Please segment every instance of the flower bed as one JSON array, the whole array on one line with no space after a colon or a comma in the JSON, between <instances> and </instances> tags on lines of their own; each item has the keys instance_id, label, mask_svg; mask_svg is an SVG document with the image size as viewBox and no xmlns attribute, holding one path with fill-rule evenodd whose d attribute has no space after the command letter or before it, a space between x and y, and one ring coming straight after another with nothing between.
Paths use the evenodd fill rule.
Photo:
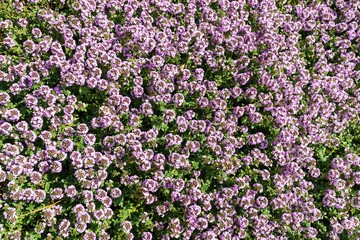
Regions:
<instances>
[{"instance_id":1,"label":"flower bed","mask_svg":"<svg viewBox=\"0 0 360 240\"><path fill-rule=\"evenodd\" d=\"M244 1L212 0L147 0L143 1L103 0L2 0L0 4L0 163L0 239L154 239L221 239L360 239L360 135L359 0L301 1L250 0Z\"/></svg>"}]
</instances>

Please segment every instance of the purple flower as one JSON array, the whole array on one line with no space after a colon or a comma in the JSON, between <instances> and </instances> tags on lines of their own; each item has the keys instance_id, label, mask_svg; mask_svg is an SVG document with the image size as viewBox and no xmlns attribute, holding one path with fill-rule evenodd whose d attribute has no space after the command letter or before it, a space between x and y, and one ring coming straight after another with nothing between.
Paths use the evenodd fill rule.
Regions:
<instances>
[{"instance_id":1,"label":"purple flower","mask_svg":"<svg viewBox=\"0 0 360 240\"><path fill-rule=\"evenodd\" d=\"M72 198L76 196L77 195L77 191L75 186L73 185L69 185L71 186L66 187L65 192L66 196L70 198Z\"/></svg>"},{"instance_id":2,"label":"purple flower","mask_svg":"<svg viewBox=\"0 0 360 240\"><path fill-rule=\"evenodd\" d=\"M63 196L63 190L60 188L56 188L52 190L50 194L51 198L54 199L59 199L63 198L64 194Z\"/></svg>"},{"instance_id":3,"label":"purple flower","mask_svg":"<svg viewBox=\"0 0 360 240\"><path fill-rule=\"evenodd\" d=\"M197 219L196 228L200 230L201 231L205 230L208 226L208 222L205 218L201 217Z\"/></svg>"},{"instance_id":4,"label":"purple flower","mask_svg":"<svg viewBox=\"0 0 360 240\"><path fill-rule=\"evenodd\" d=\"M113 198L118 198L122 195L122 191L118 188L113 188L110 193L110 196Z\"/></svg>"},{"instance_id":5,"label":"purple flower","mask_svg":"<svg viewBox=\"0 0 360 240\"><path fill-rule=\"evenodd\" d=\"M80 233L86 232L85 231L87 227L87 224L83 222L76 222L75 225L75 230Z\"/></svg>"},{"instance_id":6,"label":"purple flower","mask_svg":"<svg viewBox=\"0 0 360 240\"><path fill-rule=\"evenodd\" d=\"M130 233L131 229L132 229L132 225L130 221L124 221L121 225L124 232L129 233Z\"/></svg>"},{"instance_id":7,"label":"purple flower","mask_svg":"<svg viewBox=\"0 0 360 240\"><path fill-rule=\"evenodd\" d=\"M142 184L143 187L147 190L151 192L156 192L158 190L158 186L159 187L157 182L151 179L146 179Z\"/></svg>"},{"instance_id":8,"label":"purple flower","mask_svg":"<svg viewBox=\"0 0 360 240\"><path fill-rule=\"evenodd\" d=\"M46 192L43 190L38 190L40 189L34 191L35 197L34 195L34 200L36 203L40 203L44 201L46 197Z\"/></svg>"},{"instance_id":9,"label":"purple flower","mask_svg":"<svg viewBox=\"0 0 360 240\"><path fill-rule=\"evenodd\" d=\"M11 124L7 122L3 122L5 123L0 124L0 132L5 135L9 135L10 133L11 131L12 133L13 128Z\"/></svg>"},{"instance_id":10,"label":"purple flower","mask_svg":"<svg viewBox=\"0 0 360 240\"><path fill-rule=\"evenodd\" d=\"M152 234L149 232L143 232L142 236L142 240L152 240Z\"/></svg>"},{"instance_id":11,"label":"purple flower","mask_svg":"<svg viewBox=\"0 0 360 240\"><path fill-rule=\"evenodd\" d=\"M266 208L268 204L268 201L266 197L262 196L258 197L256 200L256 204L257 204L259 208Z\"/></svg>"},{"instance_id":12,"label":"purple flower","mask_svg":"<svg viewBox=\"0 0 360 240\"><path fill-rule=\"evenodd\" d=\"M143 87L136 85L131 92L132 96L136 98L141 98L143 96L144 92L144 91Z\"/></svg>"},{"instance_id":13,"label":"purple flower","mask_svg":"<svg viewBox=\"0 0 360 240\"><path fill-rule=\"evenodd\" d=\"M60 223L58 228L59 228L60 231L63 231L69 229L70 225L70 221L66 219L63 219Z\"/></svg>"},{"instance_id":14,"label":"purple flower","mask_svg":"<svg viewBox=\"0 0 360 240\"><path fill-rule=\"evenodd\" d=\"M62 163L59 161L54 161L51 163L51 167L50 167L52 171L52 172L56 173L60 173L62 170Z\"/></svg>"},{"instance_id":15,"label":"purple flower","mask_svg":"<svg viewBox=\"0 0 360 240\"><path fill-rule=\"evenodd\" d=\"M154 56L150 59L150 63L152 67L157 68L163 66L164 62L165 62L163 58L160 56L156 55Z\"/></svg>"},{"instance_id":16,"label":"purple flower","mask_svg":"<svg viewBox=\"0 0 360 240\"><path fill-rule=\"evenodd\" d=\"M0 95L0 105L4 105L8 103L10 100L10 96L5 92L1 92Z\"/></svg>"},{"instance_id":17,"label":"purple flower","mask_svg":"<svg viewBox=\"0 0 360 240\"><path fill-rule=\"evenodd\" d=\"M20 119L21 114L19 110L15 108L14 109L10 109L6 110L5 114L6 118L7 121L16 122Z\"/></svg>"},{"instance_id":18,"label":"purple flower","mask_svg":"<svg viewBox=\"0 0 360 240\"><path fill-rule=\"evenodd\" d=\"M164 114L164 120L167 124L168 123L174 120L176 116L176 114L174 110L166 110Z\"/></svg>"},{"instance_id":19,"label":"purple flower","mask_svg":"<svg viewBox=\"0 0 360 240\"><path fill-rule=\"evenodd\" d=\"M35 129L40 129L42 127L43 123L43 119L40 117L33 117L30 122L32 127Z\"/></svg>"},{"instance_id":20,"label":"purple flower","mask_svg":"<svg viewBox=\"0 0 360 240\"><path fill-rule=\"evenodd\" d=\"M183 94L179 93L176 93L173 97L173 101L176 106L181 106L185 99Z\"/></svg>"},{"instance_id":21,"label":"purple flower","mask_svg":"<svg viewBox=\"0 0 360 240\"><path fill-rule=\"evenodd\" d=\"M104 211L101 209L96 210L94 212L94 216L96 220L102 220L100 219L104 218Z\"/></svg>"},{"instance_id":22,"label":"purple flower","mask_svg":"<svg viewBox=\"0 0 360 240\"><path fill-rule=\"evenodd\" d=\"M3 147L3 149L4 153L10 156L15 156L19 154L20 154L20 150L19 150L18 146L8 143L5 143Z\"/></svg>"},{"instance_id":23,"label":"purple flower","mask_svg":"<svg viewBox=\"0 0 360 240\"><path fill-rule=\"evenodd\" d=\"M61 149L65 151L66 152L71 152L73 150L74 144L72 140L70 139L64 139L61 143Z\"/></svg>"},{"instance_id":24,"label":"purple flower","mask_svg":"<svg viewBox=\"0 0 360 240\"><path fill-rule=\"evenodd\" d=\"M77 133L81 135L83 135L88 134L86 133L90 130L89 129L86 124L82 123L83 124L79 124L77 127Z\"/></svg>"},{"instance_id":25,"label":"purple flower","mask_svg":"<svg viewBox=\"0 0 360 240\"><path fill-rule=\"evenodd\" d=\"M96 136L93 134L86 134L84 139L84 143L89 146L91 146L95 144L96 140Z\"/></svg>"}]
</instances>

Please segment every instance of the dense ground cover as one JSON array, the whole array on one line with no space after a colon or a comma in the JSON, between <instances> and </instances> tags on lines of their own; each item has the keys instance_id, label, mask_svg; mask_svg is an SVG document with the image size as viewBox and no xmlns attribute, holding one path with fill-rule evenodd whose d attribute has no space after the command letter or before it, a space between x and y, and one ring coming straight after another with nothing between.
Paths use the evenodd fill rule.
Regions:
<instances>
[{"instance_id":1,"label":"dense ground cover","mask_svg":"<svg viewBox=\"0 0 360 240\"><path fill-rule=\"evenodd\" d=\"M204 0L147 0L143 1L105 0L2 0L0 4L0 212L0 239L145 239L360 239L360 133L359 0L342 1Z\"/></svg>"}]
</instances>

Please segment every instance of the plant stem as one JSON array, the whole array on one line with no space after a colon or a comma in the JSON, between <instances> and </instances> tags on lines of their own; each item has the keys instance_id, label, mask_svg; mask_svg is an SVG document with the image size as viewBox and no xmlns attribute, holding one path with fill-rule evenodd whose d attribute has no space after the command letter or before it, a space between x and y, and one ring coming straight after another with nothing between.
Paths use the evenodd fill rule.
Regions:
<instances>
[{"instance_id":1,"label":"plant stem","mask_svg":"<svg viewBox=\"0 0 360 240\"><path fill-rule=\"evenodd\" d=\"M50 208L59 203L63 201L65 199L62 199L58 201L46 206L39 208L25 214L19 215L19 218L27 216L43 210L49 208Z\"/></svg>"}]
</instances>

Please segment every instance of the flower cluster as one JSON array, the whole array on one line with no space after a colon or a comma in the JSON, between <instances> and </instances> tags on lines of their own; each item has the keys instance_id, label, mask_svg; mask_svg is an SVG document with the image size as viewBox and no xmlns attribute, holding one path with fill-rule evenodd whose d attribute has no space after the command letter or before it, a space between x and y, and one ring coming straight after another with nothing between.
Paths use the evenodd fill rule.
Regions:
<instances>
[{"instance_id":1,"label":"flower cluster","mask_svg":"<svg viewBox=\"0 0 360 240\"><path fill-rule=\"evenodd\" d=\"M327 239L360 239L360 114L359 1L351 1L199 0L162 1L148 0L95 0L53 1L39 0L23 1L16 0L0 2L0 179L0 230L1 239L193 239Z\"/></svg>"}]
</instances>

